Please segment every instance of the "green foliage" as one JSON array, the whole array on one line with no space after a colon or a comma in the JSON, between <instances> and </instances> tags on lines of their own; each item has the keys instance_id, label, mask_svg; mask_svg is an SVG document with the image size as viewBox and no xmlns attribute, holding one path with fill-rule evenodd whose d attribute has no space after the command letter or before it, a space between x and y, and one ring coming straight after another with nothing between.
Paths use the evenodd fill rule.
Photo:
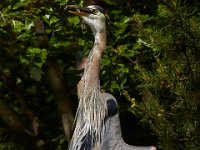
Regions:
<instances>
[{"instance_id":1,"label":"green foliage","mask_svg":"<svg viewBox=\"0 0 200 150\"><path fill-rule=\"evenodd\" d=\"M37 66L37 67L41 68L42 66L45 62L47 58L47 50L45 49L33 48L29 48L27 49L26 58L24 58L20 57L20 62L25 64L27 65L33 63L33 65Z\"/></svg>"},{"instance_id":2,"label":"green foliage","mask_svg":"<svg viewBox=\"0 0 200 150\"><path fill-rule=\"evenodd\" d=\"M158 15L152 17L152 21L157 20L156 25L152 26L151 19L148 26L144 26L142 32L146 32L142 38L148 44L154 59L150 64L145 64L145 62L139 62L137 65L140 72L141 82L137 87L142 93L144 102L136 108L133 112L143 116L142 121L150 123L152 128L160 140L158 145L160 149L197 149L200 143L199 134L199 97L199 64L199 39L199 27L196 25L199 24L199 14L194 11L194 7L183 5L175 1L171 1L170 3L158 5L157 11ZM137 112L139 108L141 111Z\"/></svg>"},{"instance_id":3,"label":"green foliage","mask_svg":"<svg viewBox=\"0 0 200 150\"><path fill-rule=\"evenodd\" d=\"M109 89L113 93L117 93L128 100L132 105L127 109L135 115L135 117L140 118L143 124L149 124L154 133L159 138L158 145L158 149L198 149L200 143L199 134L199 110L199 70L199 38L200 29L199 26L199 13L192 3L184 3L172 0L173 1L162 2L158 3L154 15L147 15L140 12L128 15L120 10L112 10L111 15L115 14L112 21L112 27L109 32L115 31L112 38L109 39L112 47L108 47L105 57L110 58L110 61L103 60L102 67L103 65L102 77L105 89ZM112 76L106 77L107 74L112 74ZM115 17L119 15L121 19Z\"/></svg>"}]
</instances>

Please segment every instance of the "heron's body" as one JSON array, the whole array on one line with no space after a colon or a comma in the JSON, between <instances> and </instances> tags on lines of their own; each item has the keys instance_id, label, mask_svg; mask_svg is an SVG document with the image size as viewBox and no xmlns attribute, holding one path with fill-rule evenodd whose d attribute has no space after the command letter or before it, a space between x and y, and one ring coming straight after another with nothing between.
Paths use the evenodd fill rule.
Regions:
<instances>
[{"instance_id":1,"label":"heron's body","mask_svg":"<svg viewBox=\"0 0 200 150\"><path fill-rule=\"evenodd\" d=\"M83 8L76 6L70 6L68 7L73 8L77 11L69 11L74 14L81 16L85 23L90 26L94 35L95 40L94 45L90 52L85 65L83 75L79 84L79 103L77 112L76 117L76 124L74 132L69 148L71 150L150 150L150 147L146 147L130 146L124 143L121 133L120 121L119 118L117 101L111 94L102 92L101 93L99 76L100 72L100 64L103 53L106 48L106 32L105 17L103 13L103 9L98 6L93 5ZM151 149L152 150L156 149Z\"/></svg>"}]
</instances>

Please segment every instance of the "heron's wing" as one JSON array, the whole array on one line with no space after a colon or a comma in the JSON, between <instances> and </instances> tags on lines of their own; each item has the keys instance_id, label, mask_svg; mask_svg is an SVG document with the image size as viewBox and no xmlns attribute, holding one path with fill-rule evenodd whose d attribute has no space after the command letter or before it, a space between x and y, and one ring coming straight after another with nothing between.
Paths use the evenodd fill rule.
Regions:
<instances>
[{"instance_id":1,"label":"heron's wing","mask_svg":"<svg viewBox=\"0 0 200 150\"><path fill-rule=\"evenodd\" d=\"M103 140L101 146L101 150L157 150L155 149L150 149L154 147L148 146L132 146L125 143L122 137L120 122L118 111L118 105L116 100L112 95L108 93L104 93L104 95L103 95L106 100L107 106L107 112L108 110L107 116L105 120L105 132Z\"/></svg>"}]
</instances>

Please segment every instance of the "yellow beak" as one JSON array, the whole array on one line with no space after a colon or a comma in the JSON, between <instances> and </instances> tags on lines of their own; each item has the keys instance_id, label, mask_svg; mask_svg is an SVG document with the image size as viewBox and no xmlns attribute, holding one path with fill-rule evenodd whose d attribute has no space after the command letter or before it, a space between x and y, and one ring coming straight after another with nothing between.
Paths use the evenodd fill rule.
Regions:
<instances>
[{"instance_id":1,"label":"yellow beak","mask_svg":"<svg viewBox=\"0 0 200 150\"><path fill-rule=\"evenodd\" d=\"M87 16L91 14L92 12L91 13L90 9L81 7L80 6L70 5L66 5L66 9L72 9L68 11L69 13L80 16Z\"/></svg>"}]
</instances>

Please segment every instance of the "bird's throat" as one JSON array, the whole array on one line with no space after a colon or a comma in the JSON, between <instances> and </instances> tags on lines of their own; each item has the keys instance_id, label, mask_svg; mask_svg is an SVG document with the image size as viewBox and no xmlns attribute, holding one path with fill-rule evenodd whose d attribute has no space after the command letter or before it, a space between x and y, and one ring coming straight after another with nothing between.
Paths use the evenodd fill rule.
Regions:
<instances>
[{"instance_id":1,"label":"bird's throat","mask_svg":"<svg viewBox=\"0 0 200 150\"><path fill-rule=\"evenodd\" d=\"M103 54L104 50L105 52L106 46L106 39L107 41L106 32L107 31L103 30L99 32L96 32L94 36L95 38L94 48L96 46L100 47L97 49L99 49L101 54Z\"/></svg>"}]
</instances>

